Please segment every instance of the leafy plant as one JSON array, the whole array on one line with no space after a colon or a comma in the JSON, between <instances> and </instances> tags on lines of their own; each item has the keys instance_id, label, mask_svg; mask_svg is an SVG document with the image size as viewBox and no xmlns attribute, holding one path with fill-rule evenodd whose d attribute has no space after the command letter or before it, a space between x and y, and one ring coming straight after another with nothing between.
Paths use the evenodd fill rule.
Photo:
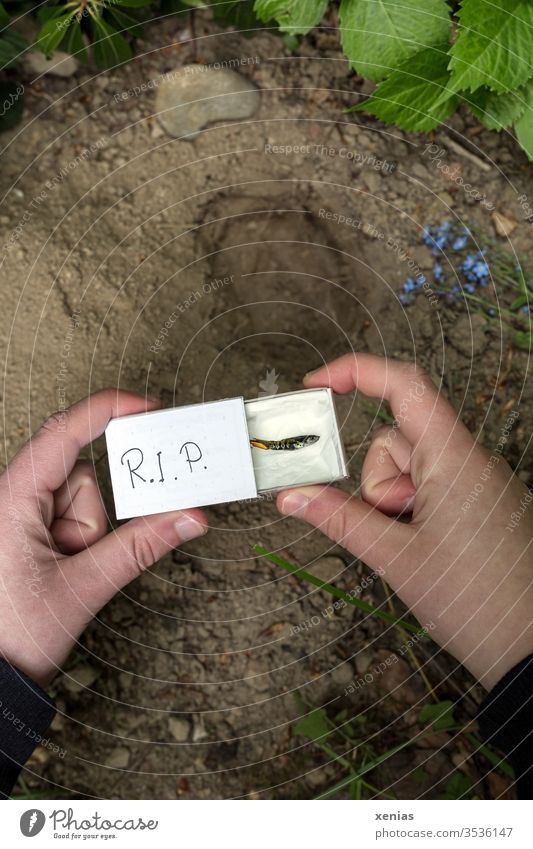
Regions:
<instances>
[{"instance_id":1,"label":"leafy plant","mask_svg":"<svg viewBox=\"0 0 533 849\"><path fill-rule=\"evenodd\" d=\"M338 7L341 45L353 70L377 84L372 96L352 107L407 130L427 132L449 117L463 103L486 127L498 131L512 127L522 147L533 160L533 23L533 3L529 0L386 0L229 0L211 6L217 24L234 26L248 34L263 25L277 26L288 46L297 47L297 39L319 24L331 7ZM146 19L211 5L200 0L44 0L36 14L42 24L36 45L48 55L59 47L85 61L89 41L96 64L103 69L130 59L133 43ZM11 66L28 46L16 31L8 25L11 12L21 10L18 0L1 0L0 5L0 69Z\"/></svg>"},{"instance_id":2,"label":"leafy plant","mask_svg":"<svg viewBox=\"0 0 533 849\"><path fill-rule=\"evenodd\" d=\"M516 347L529 351L533 348L533 332L531 324L531 308L533 300L533 278L527 273L525 259L518 258L505 251L488 235L477 231L473 226L461 224L445 219L438 225L425 225L422 234L422 240L435 259L430 274L418 274L406 278L398 298L403 306L408 307L416 302L416 297L427 288L446 304L461 307L467 302L470 309L483 315L489 324L494 323L499 329L503 326L510 331L513 343Z\"/></svg>"},{"instance_id":3,"label":"leafy plant","mask_svg":"<svg viewBox=\"0 0 533 849\"><path fill-rule=\"evenodd\" d=\"M340 0L339 16L342 48L351 65L357 73L377 83L374 93L365 101L352 107L353 111L365 111L383 120L407 130L427 132L449 117L461 103L465 103L484 125L497 131L513 126L519 142L529 157L533 159L533 6L530 0L463 0L459 3L437 0ZM256 0L255 9L258 17L273 16L283 32L304 34L319 23L329 4L319 0Z\"/></svg>"},{"instance_id":4,"label":"leafy plant","mask_svg":"<svg viewBox=\"0 0 533 849\"><path fill-rule=\"evenodd\" d=\"M450 744L458 733L471 747L473 752L482 754L494 768L499 770L513 782L514 774L509 764L488 746L484 745L477 736L469 731L470 724L462 725L454 716L455 705L450 699L424 705L419 713L419 723L424 726L429 722L429 726L381 753L376 750L376 735L369 733L368 720L365 714L352 715L346 707L332 716L325 708L306 704L298 690L294 696L301 715L292 728L292 735L306 738L327 756L329 761L337 764L342 777L331 786L320 792L318 799L347 796L351 799L382 797L392 799L396 798L394 793L378 788L371 777L371 773L390 758L408 747L416 747L418 743L437 732L449 735ZM449 777L439 799L477 798L471 779L463 772L456 770ZM412 771L423 782L427 782L430 776L421 769Z\"/></svg>"}]
</instances>

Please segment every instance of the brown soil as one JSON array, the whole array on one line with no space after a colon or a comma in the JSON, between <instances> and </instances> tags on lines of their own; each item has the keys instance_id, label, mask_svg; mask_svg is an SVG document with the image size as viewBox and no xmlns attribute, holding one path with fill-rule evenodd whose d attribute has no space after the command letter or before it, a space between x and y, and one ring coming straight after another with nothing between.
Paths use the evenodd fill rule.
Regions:
<instances>
[{"instance_id":1,"label":"brown soil","mask_svg":"<svg viewBox=\"0 0 533 849\"><path fill-rule=\"evenodd\" d=\"M5 260L1 325L7 353L3 393L7 457L59 403L57 376L68 343L67 403L110 384L150 393L170 405L238 395L256 396L269 369L277 370L279 392L298 388L305 371L351 348L420 361L488 446L496 444L510 409L522 410L505 451L527 480L532 469L522 457L531 429L531 384L526 384L528 354L511 347L509 337L463 306L433 306L423 295L405 311L395 297L408 273L406 265L378 234L394 238L425 269L430 258L420 242L420 225L456 217L494 235L490 213L441 172L423 151L428 141L344 112L362 85L341 58L332 34L315 34L292 56L274 35L264 32L249 39L217 29L199 14L197 46L175 43L179 25L172 19L148 28L137 58L124 68L95 76L85 68L69 79L28 80L24 126L2 136L2 244L30 209L30 215ZM63 759L42 748L34 757L25 781L46 795L112 798L310 798L345 774L305 738L290 733L299 710L294 694L297 689L307 704L356 717L359 739L378 756L414 734L427 691L409 655L373 685L347 698L343 691L354 677L401 645L401 634L349 608L324 618L328 597L252 555L253 543L284 550L300 566L318 561L316 572L348 590L368 571L320 534L279 516L272 501L210 508L211 534L168 557L114 599L91 626L54 689L59 712L50 737L67 752ZM192 143L167 138L153 117L154 90L117 101L114 96L189 61L212 63L241 55L261 59L241 68L262 90L260 110L251 121L210 127ZM452 136L490 162L490 170L449 149L446 161L518 223L512 238L516 252L525 251L530 230L516 199L531 178L525 158L510 138L483 131L460 115L434 135L438 145ZM472 749L453 735L435 734L427 743L390 757L372 776L372 783L402 798L438 797L451 773ZM460 719L473 717L482 694L458 665L430 643L414 651L440 698L457 701ZM339 409L353 477L356 481L377 414L365 399L339 399ZM486 777L487 763L476 754L461 767L482 799L508 792L502 777ZM216 287L186 307L157 354L149 350L170 313L206 282L234 275L231 283ZM265 152L265 145L326 145L327 151L285 155ZM382 170L345 158L342 149L386 161ZM98 463L103 494L113 515L105 459ZM373 602L384 600L385 587L375 583L361 596ZM360 220L358 228L329 219L322 210ZM31 203L64 167L69 171L36 203ZM315 616L321 624L295 634L290 630ZM94 152L72 169L71 164L91 144ZM96 444L93 457L100 458L105 446Z\"/></svg>"}]
</instances>

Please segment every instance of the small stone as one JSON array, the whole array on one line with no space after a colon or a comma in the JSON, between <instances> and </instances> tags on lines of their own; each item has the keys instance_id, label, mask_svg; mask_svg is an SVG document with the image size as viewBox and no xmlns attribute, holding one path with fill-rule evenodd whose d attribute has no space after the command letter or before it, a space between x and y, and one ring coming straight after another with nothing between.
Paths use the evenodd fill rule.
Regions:
<instances>
[{"instance_id":1,"label":"small stone","mask_svg":"<svg viewBox=\"0 0 533 849\"><path fill-rule=\"evenodd\" d=\"M161 125L169 136L191 140L195 138L204 127L217 121L238 120L250 117L258 108L260 97L259 90L248 80L233 70L225 69L214 69L200 65L186 65L159 78L156 100L156 114Z\"/></svg>"},{"instance_id":2,"label":"small stone","mask_svg":"<svg viewBox=\"0 0 533 849\"><path fill-rule=\"evenodd\" d=\"M372 652L363 648L362 650L358 651L355 657L355 666L358 673L362 675L367 671L372 662L373 656Z\"/></svg>"},{"instance_id":3,"label":"small stone","mask_svg":"<svg viewBox=\"0 0 533 849\"><path fill-rule=\"evenodd\" d=\"M381 179L379 175L376 171L370 170L365 171L367 172L363 172L363 181L370 192L373 195L378 193L381 185Z\"/></svg>"},{"instance_id":4,"label":"small stone","mask_svg":"<svg viewBox=\"0 0 533 849\"><path fill-rule=\"evenodd\" d=\"M26 70L31 73L38 74L49 74L61 77L68 77L73 75L77 70L79 66L78 60L69 54L62 51L56 50L49 60L42 52L38 51L30 52L24 57L23 64Z\"/></svg>"},{"instance_id":5,"label":"small stone","mask_svg":"<svg viewBox=\"0 0 533 849\"><path fill-rule=\"evenodd\" d=\"M174 717L169 718L169 730L174 739L178 742L184 742L188 740L191 727L189 721L185 719Z\"/></svg>"},{"instance_id":6,"label":"small stone","mask_svg":"<svg viewBox=\"0 0 533 849\"><path fill-rule=\"evenodd\" d=\"M130 757L129 751L124 747L118 747L112 751L105 763L107 766L119 769L123 769L127 767L129 763Z\"/></svg>"},{"instance_id":7,"label":"small stone","mask_svg":"<svg viewBox=\"0 0 533 849\"><path fill-rule=\"evenodd\" d=\"M81 665L72 670L68 673L64 673L64 686L67 691L73 693L78 693L92 685L98 677L98 672L93 668L88 665Z\"/></svg>"},{"instance_id":8,"label":"small stone","mask_svg":"<svg viewBox=\"0 0 533 849\"><path fill-rule=\"evenodd\" d=\"M196 743L205 740L208 736L207 730L205 728L202 717L197 717L194 722L192 734L192 742Z\"/></svg>"},{"instance_id":9,"label":"small stone","mask_svg":"<svg viewBox=\"0 0 533 849\"><path fill-rule=\"evenodd\" d=\"M503 237L507 237L515 230L517 223L515 219L496 210L491 217L497 235Z\"/></svg>"},{"instance_id":10,"label":"small stone","mask_svg":"<svg viewBox=\"0 0 533 849\"><path fill-rule=\"evenodd\" d=\"M440 191L436 196L447 208L451 208L454 204L454 200L450 193L446 191Z\"/></svg>"},{"instance_id":11,"label":"small stone","mask_svg":"<svg viewBox=\"0 0 533 849\"><path fill-rule=\"evenodd\" d=\"M334 556L328 556L320 559L307 567L309 572L322 581L329 583L340 577L345 570L345 563L341 558Z\"/></svg>"},{"instance_id":12,"label":"small stone","mask_svg":"<svg viewBox=\"0 0 533 849\"><path fill-rule=\"evenodd\" d=\"M335 684L344 686L354 679L354 673L352 665L350 663L346 662L334 669L331 674L331 679Z\"/></svg>"},{"instance_id":13,"label":"small stone","mask_svg":"<svg viewBox=\"0 0 533 849\"><path fill-rule=\"evenodd\" d=\"M38 746L33 752L28 761L26 766L33 767L38 766L42 766L47 763L50 757L50 751L42 746Z\"/></svg>"}]
</instances>

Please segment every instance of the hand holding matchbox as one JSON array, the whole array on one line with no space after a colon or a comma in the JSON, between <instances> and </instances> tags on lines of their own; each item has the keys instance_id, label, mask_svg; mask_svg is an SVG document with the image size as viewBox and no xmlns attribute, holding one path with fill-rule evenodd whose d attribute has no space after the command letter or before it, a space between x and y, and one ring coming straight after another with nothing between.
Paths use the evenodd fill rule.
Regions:
<instances>
[{"instance_id":1,"label":"hand holding matchbox","mask_svg":"<svg viewBox=\"0 0 533 849\"><path fill-rule=\"evenodd\" d=\"M236 398L185 406L113 419L106 429L108 456L117 518L121 519L181 509L255 498L266 492L294 486L331 482L347 477L346 463L331 390L323 388L292 392L248 400Z\"/></svg>"}]
</instances>

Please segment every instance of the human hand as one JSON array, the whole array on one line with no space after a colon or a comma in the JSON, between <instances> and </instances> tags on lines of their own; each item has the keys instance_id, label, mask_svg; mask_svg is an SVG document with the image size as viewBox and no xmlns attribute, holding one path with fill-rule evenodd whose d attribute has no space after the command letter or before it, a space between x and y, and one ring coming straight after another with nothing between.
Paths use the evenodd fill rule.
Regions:
<instances>
[{"instance_id":1,"label":"human hand","mask_svg":"<svg viewBox=\"0 0 533 849\"><path fill-rule=\"evenodd\" d=\"M479 446L426 374L413 365L363 354L348 354L305 376L305 387L329 386L341 394L356 389L369 396L389 401L396 424L376 431L363 465L360 499L332 487L317 486L286 490L278 495L279 511L306 520L375 569L382 568L384 577L422 624L433 622L432 637L466 666L489 689L508 671L533 650L533 532L527 516L517 522L512 517L521 515L532 497L498 452L491 453ZM403 513L413 514L409 523L391 517Z\"/></svg>"},{"instance_id":2,"label":"human hand","mask_svg":"<svg viewBox=\"0 0 533 849\"><path fill-rule=\"evenodd\" d=\"M51 416L15 457L0 479L0 655L45 687L64 661L80 634L95 615L120 589L173 548L206 532L208 522L200 510L180 511L133 519L108 534L106 516L92 464L78 459L80 449L102 434L110 418L157 409L160 405L133 393L110 389L97 393L77 403L68 410Z\"/></svg>"}]
</instances>

